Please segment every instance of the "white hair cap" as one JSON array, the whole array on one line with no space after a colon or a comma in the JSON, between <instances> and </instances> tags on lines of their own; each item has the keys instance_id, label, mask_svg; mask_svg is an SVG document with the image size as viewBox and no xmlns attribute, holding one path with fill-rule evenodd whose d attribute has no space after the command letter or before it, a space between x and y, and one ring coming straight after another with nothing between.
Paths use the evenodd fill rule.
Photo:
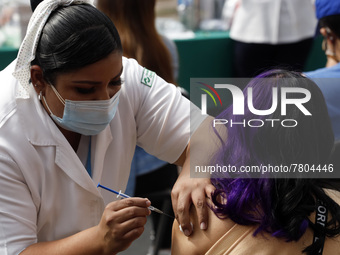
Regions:
<instances>
[{"instance_id":1,"label":"white hair cap","mask_svg":"<svg viewBox=\"0 0 340 255\"><path fill-rule=\"evenodd\" d=\"M12 75L18 80L19 84L17 88L16 95L17 98L29 98L29 91L30 69L30 64L35 58L36 49L37 47L42 30L48 18L53 11L60 6L68 6L72 4L83 4L85 3L93 5L93 0L44 0L38 5L33 14L30 20L28 25L27 32L20 47L17 59L15 70Z\"/></svg>"}]
</instances>

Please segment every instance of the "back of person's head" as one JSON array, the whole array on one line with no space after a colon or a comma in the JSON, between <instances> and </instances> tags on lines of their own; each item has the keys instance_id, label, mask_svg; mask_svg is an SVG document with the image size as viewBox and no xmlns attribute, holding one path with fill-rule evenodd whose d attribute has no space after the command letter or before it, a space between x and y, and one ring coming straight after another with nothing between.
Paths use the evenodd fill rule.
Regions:
<instances>
[{"instance_id":1,"label":"back of person's head","mask_svg":"<svg viewBox=\"0 0 340 255\"><path fill-rule=\"evenodd\" d=\"M114 22L116 26L121 26L121 23L127 23L131 26L135 26L135 30L139 29L143 32L147 33L148 28L153 27L155 20L155 10L156 0L142 0L144 1L136 0L127 0L123 1L117 0L97 0L97 8L99 9L109 16Z\"/></svg>"},{"instance_id":2,"label":"back of person's head","mask_svg":"<svg viewBox=\"0 0 340 255\"><path fill-rule=\"evenodd\" d=\"M272 114L261 116L252 113L245 102L245 110L244 115L233 115L232 106L220 114L216 119L226 119L230 122L240 123L255 119L263 124L256 127L238 125L228 126L228 140L223 142L213 161L214 164L235 166L239 170L244 166L258 166L262 165L281 166L288 166L295 164L323 165L327 163L333 147L334 139L325 101L321 91L316 84L299 73L281 70L273 70L261 74L252 80L244 90L246 102L248 88L252 88L252 104L256 110L269 110L273 104L273 88L277 88L277 108ZM252 178L252 176L219 174L211 180L217 189L212 196L214 204L218 207L212 210L220 217L228 217L236 223L244 225L259 225L255 233L264 231L278 238L284 238L288 241L298 240L305 232L308 226L315 228L307 217L315 210L316 198L324 201L333 216L333 225L330 225L327 233L340 233L339 225L334 225L339 219L339 209L333 200L327 196L317 179L307 179L305 175L300 178L289 178L270 176ZM312 114L307 115L294 105L287 105L286 115L282 114L281 100L282 88L302 88L310 92L311 96L310 100L302 105ZM297 93L287 93L287 98L304 98L305 94ZM316 250L321 244L317 242L307 249ZM282 125L284 120L294 120L291 124ZM220 202L220 196L225 197L226 204Z\"/></svg>"},{"instance_id":3,"label":"back of person's head","mask_svg":"<svg viewBox=\"0 0 340 255\"><path fill-rule=\"evenodd\" d=\"M319 20L319 24L320 28L328 28L335 34L337 38L340 38L340 15L334 15L330 16L324 17Z\"/></svg>"},{"instance_id":4,"label":"back of person's head","mask_svg":"<svg viewBox=\"0 0 340 255\"><path fill-rule=\"evenodd\" d=\"M261 115L255 114L248 108L248 104L245 103L245 110L243 115L233 115L233 107L229 107L216 118L231 120L235 123L241 123L244 119L247 124L251 120L259 120L258 123L243 126L235 125L228 127L228 142L222 146L230 149L230 154L221 156L228 157L228 161L235 164L266 163L273 163L288 164L297 162L306 163L324 163L328 158L333 145L333 141L332 130L325 101L322 92L316 84L299 73L282 70L273 70L261 74L249 82L244 90L245 102L248 101L248 90L252 89L252 98L249 98L254 108L258 110L265 110L270 109L273 105L273 95L276 94L276 109L271 115ZM312 115L307 115L294 104L287 104L285 115L283 113L281 97L283 88L299 88L306 89L311 95L311 99L302 105ZM291 92L286 94L288 99L299 98L305 97L307 95L298 92L294 93ZM234 146L242 148L242 153L237 153ZM263 127L259 124L263 122Z\"/></svg>"},{"instance_id":5,"label":"back of person's head","mask_svg":"<svg viewBox=\"0 0 340 255\"><path fill-rule=\"evenodd\" d=\"M62 6L53 11L43 29L38 45L35 59L31 62L40 66L44 73L44 78L53 84L56 74L63 72L67 72L78 69L87 65L92 64L106 57L111 53L116 52L122 52L122 48L119 35L111 20L104 14L98 10L93 6L86 4L76 4L78 5Z\"/></svg>"},{"instance_id":6,"label":"back of person's head","mask_svg":"<svg viewBox=\"0 0 340 255\"><path fill-rule=\"evenodd\" d=\"M120 35L124 52L124 56L135 59L143 66L157 73L161 77L168 82L175 83L173 72L171 65L171 57L169 52L156 29L155 22L155 6L156 0L103 0L97 0L97 8L110 17L110 18L116 26Z\"/></svg>"}]
</instances>

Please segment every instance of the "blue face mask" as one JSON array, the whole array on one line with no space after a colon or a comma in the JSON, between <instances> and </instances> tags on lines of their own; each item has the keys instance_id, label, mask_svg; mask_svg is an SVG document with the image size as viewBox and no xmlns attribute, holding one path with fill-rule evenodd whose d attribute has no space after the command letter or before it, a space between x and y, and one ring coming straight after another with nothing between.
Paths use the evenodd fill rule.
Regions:
<instances>
[{"instance_id":1,"label":"blue face mask","mask_svg":"<svg viewBox=\"0 0 340 255\"><path fill-rule=\"evenodd\" d=\"M80 134L87 135L96 135L103 131L113 118L117 110L118 105L119 101L120 90L109 100L76 101L68 100L64 100L52 84L51 86L60 101L64 104L64 108L63 117L61 118L54 115L48 106L45 97L43 97L44 102L48 109L53 120L61 127L67 130L75 132Z\"/></svg>"}]
</instances>

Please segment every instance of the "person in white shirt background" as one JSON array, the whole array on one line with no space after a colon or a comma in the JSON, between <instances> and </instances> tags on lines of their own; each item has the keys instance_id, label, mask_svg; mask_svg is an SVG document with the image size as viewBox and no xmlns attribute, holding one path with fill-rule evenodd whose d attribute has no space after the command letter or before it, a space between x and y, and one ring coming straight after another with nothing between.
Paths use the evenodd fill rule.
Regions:
<instances>
[{"instance_id":1,"label":"person in white shirt background","mask_svg":"<svg viewBox=\"0 0 340 255\"><path fill-rule=\"evenodd\" d=\"M234 43L234 53L233 60L236 77L253 77L261 72L274 67L278 67L298 71L302 71L312 45L317 23L314 6L314 0L238 0L232 21L230 31L230 36Z\"/></svg>"}]
</instances>

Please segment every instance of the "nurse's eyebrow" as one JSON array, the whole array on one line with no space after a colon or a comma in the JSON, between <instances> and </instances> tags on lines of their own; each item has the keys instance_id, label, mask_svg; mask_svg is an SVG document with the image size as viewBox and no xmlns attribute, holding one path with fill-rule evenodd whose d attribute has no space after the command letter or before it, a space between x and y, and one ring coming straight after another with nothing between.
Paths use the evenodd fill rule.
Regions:
<instances>
[{"instance_id":1,"label":"nurse's eyebrow","mask_svg":"<svg viewBox=\"0 0 340 255\"><path fill-rule=\"evenodd\" d=\"M100 84L102 83L98 81L86 80L83 80L79 81L72 81L72 83L83 84L91 84L95 85ZM116 79L120 77L122 75L123 71L123 66L120 71L116 76L111 79L111 81Z\"/></svg>"}]
</instances>

